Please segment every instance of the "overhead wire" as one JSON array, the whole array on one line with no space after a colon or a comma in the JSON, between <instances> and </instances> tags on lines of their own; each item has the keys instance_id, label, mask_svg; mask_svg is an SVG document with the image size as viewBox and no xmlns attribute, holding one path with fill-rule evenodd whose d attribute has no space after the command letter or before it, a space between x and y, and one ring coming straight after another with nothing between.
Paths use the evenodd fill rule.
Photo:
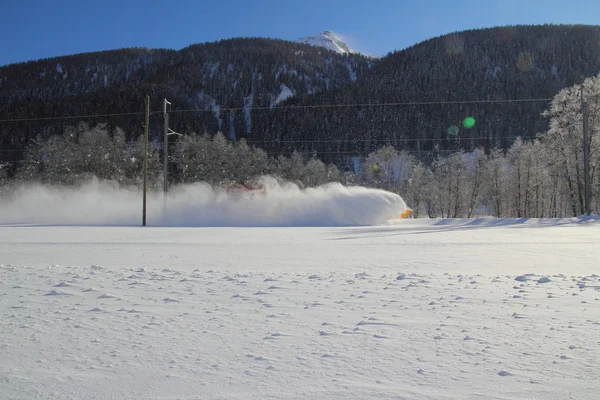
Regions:
<instances>
[{"instance_id":1,"label":"overhead wire","mask_svg":"<svg viewBox=\"0 0 600 400\"><path fill-rule=\"evenodd\" d=\"M219 108L219 112L254 110L284 110L307 109L332 108L369 107L415 106L438 105L480 104L509 103L522 103L543 102L552 101L552 98L529 98L527 99L499 99L477 100L437 101L425 101L419 102L415 101L399 102L375 103L349 103L327 104L305 105L250 107L239 107ZM96 114L89 114L69 116L39 117L17 118L10 118L0 119L0 123L13 122L26 122L77 119L128 116L142 116L146 113L142 111L140 112L114 113ZM213 113L215 112L212 108L202 109L171 109L168 113L181 113L204 112ZM150 115L162 114L164 111L151 111Z\"/></svg>"},{"instance_id":2,"label":"overhead wire","mask_svg":"<svg viewBox=\"0 0 600 400\"><path fill-rule=\"evenodd\" d=\"M475 137L456 137L434 138L424 138L420 139L416 138L403 138L395 139L391 138L369 139L326 139L304 140L296 140L292 139L282 140L273 139L255 140L244 140L248 144L254 144L256 143L268 145L293 144L326 143L353 144L351 143L412 143L427 142L450 141L480 141L502 139L516 139L522 136L507 136L499 138ZM24 150L12 149L0 149L0 153L21 152ZM79 149L95 149L95 146L80 146Z\"/></svg>"},{"instance_id":3,"label":"overhead wire","mask_svg":"<svg viewBox=\"0 0 600 400\"><path fill-rule=\"evenodd\" d=\"M72 116L68 116L46 117L24 118L0 119L0 123L7 122L22 122L39 121L52 120L75 119L95 118L106 117L125 116L138 115L144 115L144 112L131 112L129 113L119 113L97 114L80 115Z\"/></svg>"},{"instance_id":4,"label":"overhead wire","mask_svg":"<svg viewBox=\"0 0 600 400\"><path fill-rule=\"evenodd\" d=\"M421 106L443 105L478 104L547 102L554 100L550 98L529 98L525 99L499 99L477 100L435 101L416 101L377 103L349 103L283 106L261 107L239 107L219 108L218 112L244 111L251 110L286 110L309 109L338 108L365 107ZM463 140L476 141L502 139L515 139L519 136L497 138L470 137L422 138L391 138L369 139L327 139L305 140L286 139L282 140L271 139L255 140L245 140L248 144L258 143L266 145L298 144L307 143L407 143L449 140ZM0 123L15 122L24 122L47 121L132 116L143 116L146 112L128 112L122 113L85 114L68 116L17 118L0 119ZM370 151L365 150L361 151L319 151L318 154L339 155L353 154L358 156L370 153ZM214 113L215 109L170 109L168 114L177 113L190 113L194 112L203 113ZM268 152L267 156L284 155L292 155L294 151L283 151L279 152ZM25 150L9 149L0 149L0 153L22 152ZM29 161L24 159L18 160L6 160L1 163L13 163ZM416 154L428 153L434 150L423 150L419 152L415 150L410 152ZM162 114L164 111L151 111L150 115ZM435 152L444 153L452 150L444 149ZM311 150L304 149L303 152L310 152ZM84 150L87 148L80 148L77 150Z\"/></svg>"},{"instance_id":5,"label":"overhead wire","mask_svg":"<svg viewBox=\"0 0 600 400\"><path fill-rule=\"evenodd\" d=\"M220 111L264 110L307 109L325 108L364 107L407 106L436 105L480 104L505 103L545 102L554 100L551 98L531 98L529 99L501 99L479 100L444 101L431 101L417 102L413 101L405 102L373 103L354 103L332 104L302 105L263 107L241 107L219 108ZM202 112L215 112L211 109L178 109L170 110L169 113Z\"/></svg>"}]
</instances>

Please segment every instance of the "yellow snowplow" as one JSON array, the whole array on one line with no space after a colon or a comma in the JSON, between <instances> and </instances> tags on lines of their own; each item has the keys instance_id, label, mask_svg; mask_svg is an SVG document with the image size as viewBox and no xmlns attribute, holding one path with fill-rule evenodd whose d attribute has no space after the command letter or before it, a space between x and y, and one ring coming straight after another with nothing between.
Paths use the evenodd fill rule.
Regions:
<instances>
[{"instance_id":1,"label":"yellow snowplow","mask_svg":"<svg viewBox=\"0 0 600 400\"><path fill-rule=\"evenodd\" d=\"M406 219L411 214L413 210L411 209L406 209L405 211L400 214L399 218L401 219ZM395 216L393 217L389 217L388 220L397 220L398 218L399 217Z\"/></svg>"},{"instance_id":2,"label":"yellow snowplow","mask_svg":"<svg viewBox=\"0 0 600 400\"><path fill-rule=\"evenodd\" d=\"M401 219L406 219L412 212L412 210L411 209L407 209L407 210L403 212L400 216Z\"/></svg>"}]
</instances>

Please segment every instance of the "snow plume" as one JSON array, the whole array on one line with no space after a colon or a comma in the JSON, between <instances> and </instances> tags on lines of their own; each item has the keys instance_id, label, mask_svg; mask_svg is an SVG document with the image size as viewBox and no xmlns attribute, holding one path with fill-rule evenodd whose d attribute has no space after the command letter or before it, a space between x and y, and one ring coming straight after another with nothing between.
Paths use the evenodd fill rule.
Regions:
<instances>
[{"instance_id":1,"label":"snow plume","mask_svg":"<svg viewBox=\"0 0 600 400\"><path fill-rule=\"evenodd\" d=\"M244 194L240 196L233 196L220 188L215 188L205 183L188 184L172 187L165 202L161 191L149 192L147 198L147 225L152 226L350 226L386 224L391 218L397 218L407 207L400 195L381 190L361 187L346 187L338 183L332 183L314 188L301 188L295 184L266 177L259 180L265 189L265 193ZM25 184L14 188L0 199L0 224L100 225L135 226L142 224L142 195L140 189L123 187L112 183L93 180L76 187Z\"/></svg>"}]
</instances>

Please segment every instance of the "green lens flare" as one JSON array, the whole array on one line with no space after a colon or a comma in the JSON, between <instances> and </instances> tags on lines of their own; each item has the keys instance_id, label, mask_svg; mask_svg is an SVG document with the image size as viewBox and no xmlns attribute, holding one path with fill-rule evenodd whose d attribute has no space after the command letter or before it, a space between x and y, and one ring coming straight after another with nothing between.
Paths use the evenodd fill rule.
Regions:
<instances>
[{"instance_id":1,"label":"green lens flare","mask_svg":"<svg viewBox=\"0 0 600 400\"><path fill-rule=\"evenodd\" d=\"M476 122L475 118L473 117L468 117L463 120L463 124L464 128L469 129L473 128Z\"/></svg>"},{"instance_id":2,"label":"green lens flare","mask_svg":"<svg viewBox=\"0 0 600 400\"><path fill-rule=\"evenodd\" d=\"M459 133L459 127L454 125L452 126L450 126L447 131L448 136L457 136Z\"/></svg>"}]
</instances>

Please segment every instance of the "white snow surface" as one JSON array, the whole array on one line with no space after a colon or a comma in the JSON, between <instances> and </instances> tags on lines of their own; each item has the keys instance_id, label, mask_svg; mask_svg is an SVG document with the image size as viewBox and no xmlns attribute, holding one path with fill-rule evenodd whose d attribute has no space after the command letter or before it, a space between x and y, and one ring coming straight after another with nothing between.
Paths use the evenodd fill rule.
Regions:
<instances>
[{"instance_id":1,"label":"white snow surface","mask_svg":"<svg viewBox=\"0 0 600 400\"><path fill-rule=\"evenodd\" d=\"M280 85L281 90L279 94L271 103L271 108L286 100L295 95L295 92L284 84Z\"/></svg>"},{"instance_id":2,"label":"white snow surface","mask_svg":"<svg viewBox=\"0 0 600 400\"><path fill-rule=\"evenodd\" d=\"M76 191L23 188L17 195L21 205L2 203L0 242L0 399L564 399L596 399L600 384L597 362L600 357L600 225L595 218L540 219L389 220L377 226L213 227L105 226L121 217L129 224L128 195L94 184ZM197 187L188 187L168 204L190 219L204 206L214 214L240 211L237 216L250 225L241 211L257 212L249 199L226 205L191 201ZM341 189L321 189L312 194L296 192L291 210L336 222L335 211L310 200ZM359 207L341 195L356 213L366 212L385 195L371 192ZM83 210L97 210L96 226L66 226L90 222ZM36 205L55 217L42 221ZM61 207L69 208L74 217L69 219ZM101 204L112 197L112 206ZM7 217L16 213L13 224ZM23 223L29 210L29 224Z\"/></svg>"},{"instance_id":3,"label":"white snow surface","mask_svg":"<svg viewBox=\"0 0 600 400\"><path fill-rule=\"evenodd\" d=\"M323 47L341 54L350 53L358 53L358 51L352 49L337 35L331 31L325 31L316 36L306 37L298 39L297 42L302 43L308 44L314 46Z\"/></svg>"},{"instance_id":4,"label":"white snow surface","mask_svg":"<svg viewBox=\"0 0 600 400\"><path fill-rule=\"evenodd\" d=\"M222 122L221 113L221 108L216 102L212 104L212 110L214 115L218 122L218 125L219 131L221 130L223 121Z\"/></svg>"},{"instance_id":5,"label":"white snow surface","mask_svg":"<svg viewBox=\"0 0 600 400\"><path fill-rule=\"evenodd\" d=\"M347 63L346 66L349 72L351 82L352 80L353 82L357 80L357 76L356 71L355 71L350 63Z\"/></svg>"},{"instance_id":6,"label":"white snow surface","mask_svg":"<svg viewBox=\"0 0 600 400\"><path fill-rule=\"evenodd\" d=\"M250 133L252 124L251 115L254 99L254 82L252 85L251 93L247 96L244 97L244 116L246 124L246 129L247 133Z\"/></svg>"}]
</instances>

